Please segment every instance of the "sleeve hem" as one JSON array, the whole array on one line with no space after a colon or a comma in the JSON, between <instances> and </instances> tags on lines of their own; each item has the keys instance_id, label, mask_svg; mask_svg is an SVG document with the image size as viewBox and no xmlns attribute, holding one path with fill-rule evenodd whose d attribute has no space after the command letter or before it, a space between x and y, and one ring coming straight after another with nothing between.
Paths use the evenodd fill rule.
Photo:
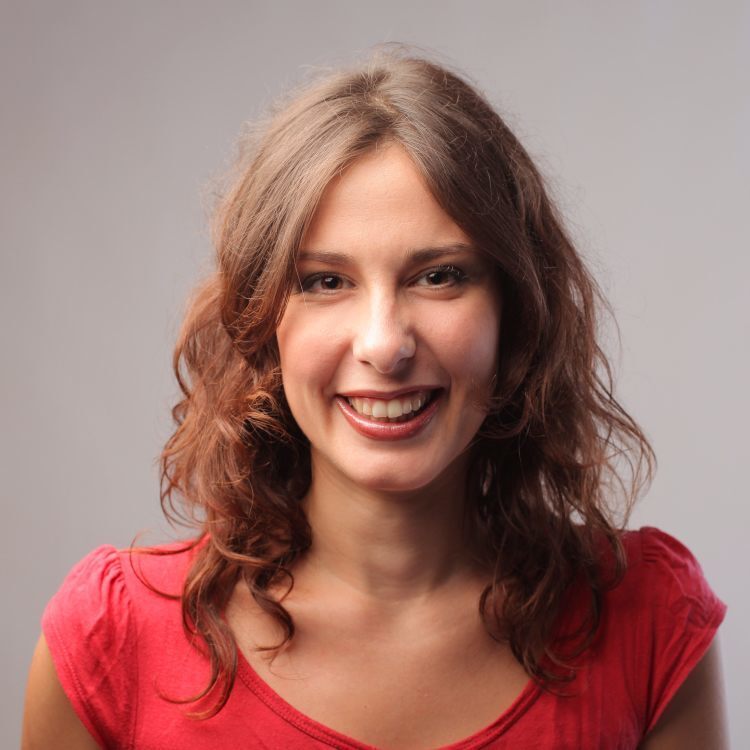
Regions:
<instances>
[{"instance_id":1,"label":"sleeve hem","mask_svg":"<svg viewBox=\"0 0 750 750\"><path fill-rule=\"evenodd\" d=\"M71 659L63 640L59 635L53 621L48 616L45 610L41 625L59 681L74 711L92 737L102 749L106 747L103 737L92 716L83 691L73 667Z\"/></svg>"},{"instance_id":2,"label":"sleeve hem","mask_svg":"<svg viewBox=\"0 0 750 750\"><path fill-rule=\"evenodd\" d=\"M671 677L667 688L664 692L649 721L643 738L652 731L675 695L686 679L703 657L713 641L717 631L724 619L727 609L727 605L717 599L716 605L704 628L696 640L687 657Z\"/></svg>"}]
</instances>

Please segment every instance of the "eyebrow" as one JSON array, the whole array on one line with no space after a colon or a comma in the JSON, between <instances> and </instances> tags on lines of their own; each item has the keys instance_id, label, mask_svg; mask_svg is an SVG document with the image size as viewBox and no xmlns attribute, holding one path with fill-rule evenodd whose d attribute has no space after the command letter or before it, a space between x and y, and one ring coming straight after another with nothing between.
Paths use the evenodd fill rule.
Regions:
<instances>
[{"instance_id":1,"label":"eyebrow","mask_svg":"<svg viewBox=\"0 0 750 750\"><path fill-rule=\"evenodd\" d=\"M407 261L415 263L431 262L447 256L468 252L478 252L475 246L464 243L450 243L450 244L407 250ZM337 266L344 266L354 261L353 257L344 253L322 250L302 250L299 254L297 261L312 261Z\"/></svg>"}]
</instances>

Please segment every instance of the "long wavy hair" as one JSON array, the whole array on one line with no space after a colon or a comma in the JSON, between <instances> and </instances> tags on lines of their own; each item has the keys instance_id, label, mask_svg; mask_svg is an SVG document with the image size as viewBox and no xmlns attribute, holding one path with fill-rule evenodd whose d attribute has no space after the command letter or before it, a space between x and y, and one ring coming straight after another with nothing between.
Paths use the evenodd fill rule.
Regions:
<instances>
[{"instance_id":1,"label":"long wavy hair","mask_svg":"<svg viewBox=\"0 0 750 750\"><path fill-rule=\"evenodd\" d=\"M612 370L598 342L599 313L610 309L569 238L532 159L483 95L452 70L401 48L386 47L352 68L325 73L294 92L242 137L239 156L214 213L215 269L191 299L173 358L182 397L172 411L177 426L162 452L162 507L169 518L193 525L195 554L181 593L184 626L203 646L212 668L205 690L180 702L211 700L210 708L192 715L207 718L224 707L237 676L237 645L223 613L235 586L243 581L260 607L279 621L286 636L273 650L283 648L295 635L294 619L269 589L283 579L293 585L292 563L311 546L312 531L300 503L310 484L310 450L284 399L275 332L296 279L295 256L325 187L349 164L387 139L403 146L441 206L496 265L503 302L499 363L489 412L471 448L467 504L486 537L493 574L477 605L489 634L508 645L532 678L547 688L572 679L571 657L583 653L598 629L604 592L618 581L627 566L620 538L634 500L652 477L656 457L643 432L613 396ZM568 636L567 646L554 634L569 592L583 588L588 614Z\"/></svg>"}]
</instances>

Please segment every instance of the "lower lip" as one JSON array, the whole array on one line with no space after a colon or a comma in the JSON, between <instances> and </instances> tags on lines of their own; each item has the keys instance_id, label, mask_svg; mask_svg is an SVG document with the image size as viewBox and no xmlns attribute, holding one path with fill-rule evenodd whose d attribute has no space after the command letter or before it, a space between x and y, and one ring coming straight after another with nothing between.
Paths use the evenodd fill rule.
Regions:
<instances>
[{"instance_id":1,"label":"lower lip","mask_svg":"<svg viewBox=\"0 0 750 750\"><path fill-rule=\"evenodd\" d=\"M442 394L437 394L426 408L410 420L403 422L386 422L376 421L359 414L348 402L344 397L337 396L336 401L344 416L352 427L359 433L366 437L377 440L399 440L413 437L426 427L436 412Z\"/></svg>"}]
</instances>

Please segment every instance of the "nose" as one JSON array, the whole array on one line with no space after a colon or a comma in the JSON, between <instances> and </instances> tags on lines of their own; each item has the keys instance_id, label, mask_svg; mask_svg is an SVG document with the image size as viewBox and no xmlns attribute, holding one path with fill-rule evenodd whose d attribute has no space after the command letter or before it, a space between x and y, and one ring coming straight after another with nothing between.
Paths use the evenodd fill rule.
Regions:
<instances>
[{"instance_id":1,"label":"nose","mask_svg":"<svg viewBox=\"0 0 750 750\"><path fill-rule=\"evenodd\" d=\"M368 364L381 374L395 374L404 369L414 356L416 349L416 339L405 310L400 307L397 299L392 296L376 295L366 301L355 325L353 341L353 354L358 361Z\"/></svg>"}]
</instances>

